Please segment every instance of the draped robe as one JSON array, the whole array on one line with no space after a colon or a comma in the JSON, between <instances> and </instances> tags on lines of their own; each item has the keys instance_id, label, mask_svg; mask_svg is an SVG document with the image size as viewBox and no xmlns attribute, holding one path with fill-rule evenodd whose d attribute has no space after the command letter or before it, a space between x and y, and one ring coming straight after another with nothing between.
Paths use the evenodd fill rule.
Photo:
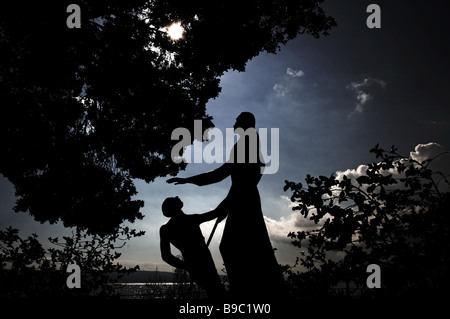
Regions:
<instances>
[{"instance_id":1,"label":"draped robe","mask_svg":"<svg viewBox=\"0 0 450 319\"><path fill-rule=\"evenodd\" d=\"M220 246L220 251L224 262L231 291L233 297L249 299L271 299L282 296L284 291L284 282L282 278L281 269L277 261L269 238L262 211L259 191L257 186L262 176L262 171L265 165L260 151L258 136L255 132L257 146L255 147L255 141L250 138L240 138L231 151L229 160L217 169L206 173L191 177L190 181L197 185L202 186L219 182L230 176L232 183L229 192L217 209L225 209L228 214ZM252 157L252 152L256 152L258 158ZM243 151L245 151L245 157L243 157Z\"/></svg>"}]
</instances>

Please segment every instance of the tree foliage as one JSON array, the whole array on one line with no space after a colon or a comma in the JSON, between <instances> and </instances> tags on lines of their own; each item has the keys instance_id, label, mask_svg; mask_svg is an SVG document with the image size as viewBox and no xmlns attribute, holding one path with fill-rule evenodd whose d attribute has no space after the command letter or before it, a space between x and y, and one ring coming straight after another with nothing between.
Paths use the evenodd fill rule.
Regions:
<instances>
[{"instance_id":1,"label":"tree foliage","mask_svg":"<svg viewBox=\"0 0 450 319\"><path fill-rule=\"evenodd\" d=\"M158 177L175 174L184 167L171 161L171 132L178 127L185 127L193 131L193 119L204 120L203 127L212 126L212 118L205 113L206 102L220 93L219 78L229 69L243 71L247 61L263 51L275 53L280 46L300 33L318 37L335 25L334 19L326 16L320 6L320 1L305 0L301 1L234 1L166 1L162 0L96 1L80 0L81 29L69 29L66 25L68 1L52 1L27 3L13 2L3 6L0 15L0 97L2 104L0 123L0 172L14 184L18 198L15 211L28 211L38 222L62 220L66 226L77 226L92 233L105 234L116 231L121 222L143 217L140 210L144 202L131 198L137 193L132 179L137 178L149 182ZM185 31L182 39L175 41L167 36L164 28L180 20Z\"/></svg>"},{"instance_id":2,"label":"tree foliage","mask_svg":"<svg viewBox=\"0 0 450 319\"><path fill-rule=\"evenodd\" d=\"M367 165L366 171L358 177L352 178L344 175L340 178L334 175L317 177L307 176L305 187L300 183L286 181L285 190L292 191L291 201L299 204L292 209L299 211L301 215L314 221L318 226L314 229L289 233L294 245L302 249L301 256L298 260L307 272L292 274L291 279L303 298L314 296L329 296L340 280L347 283L347 294L350 284L361 289L363 294L378 294L384 296L414 296L445 291L450 281L450 240L449 236L450 224L450 185L448 177L443 172L432 169L433 158L421 162L409 157L401 156L394 147L387 151L377 146L371 150L380 161ZM382 289L369 290L366 286L366 269L369 264L378 264L381 268L381 281Z\"/></svg>"}]
</instances>

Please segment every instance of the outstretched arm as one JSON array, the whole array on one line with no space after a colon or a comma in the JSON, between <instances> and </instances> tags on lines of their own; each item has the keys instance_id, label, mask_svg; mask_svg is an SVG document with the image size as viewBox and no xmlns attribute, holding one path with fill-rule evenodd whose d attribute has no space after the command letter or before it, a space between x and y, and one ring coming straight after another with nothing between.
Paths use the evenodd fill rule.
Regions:
<instances>
[{"instance_id":1,"label":"outstretched arm","mask_svg":"<svg viewBox=\"0 0 450 319\"><path fill-rule=\"evenodd\" d=\"M180 184L190 183L195 184L199 186L207 185L216 183L221 181L231 174L231 167L229 163L225 163L218 168L212 171L194 176L186 178L180 178L178 177L167 180L167 183L175 183L175 185Z\"/></svg>"},{"instance_id":2,"label":"outstretched arm","mask_svg":"<svg viewBox=\"0 0 450 319\"><path fill-rule=\"evenodd\" d=\"M209 212L204 213L202 214L198 214L196 215L198 219L199 223L207 222L216 218L218 218L218 222L219 222L226 218L228 214L228 212L226 208L226 203L225 205L226 200L225 200L220 204L219 204L217 208Z\"/></svg>"},{"instance_id":3,"label":"outstretched arm","mask_svg":"<svg viewBox=\"0 0 450 319\"><path fill-rule=\"evenodd\" d=\"M221 220L225 219L228 214L225 210L218 210L216 209L202 214L198 214L197 217L200 225L200 223L202 223L218 218L218 222L223 221Z\"/></svg>"},{"instance_id":4,"label":"outstretched arm","mask_svg":"<svg viewBox=\"0 0 450 319\"><path fill-rule=\"evenodd\" d=\"M163 225L160 230L160 244L161 256L164 261L170 265L176 268L181 269L186 269L186 266L184 261L174 256L171 252L170 245L170 241L168 240L166 232L164 230Z\"/></svg>"}]
</instances>

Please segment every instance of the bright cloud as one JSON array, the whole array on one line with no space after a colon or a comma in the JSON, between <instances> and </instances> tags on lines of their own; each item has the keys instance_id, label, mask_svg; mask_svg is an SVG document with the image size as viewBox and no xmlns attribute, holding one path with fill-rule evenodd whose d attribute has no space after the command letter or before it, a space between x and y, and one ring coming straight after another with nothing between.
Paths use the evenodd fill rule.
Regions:
<instances>
[{"instance_id":1,"label":"bright cloud","mask_svg":"<svg viewBox=\"0 0 450 319\"><path fill-rule=\"evenodd\" d=\"M292 211L292 208L299 204L295 202L292 202L288 196L281 196L280 209L285 210L289 209L292 212L289 215L280 217L279 219L274 219L264 216L265 221L268 232L270 237L273 242L280 243L291 243L291 239L286 236L290 233L288 232L306 231L314 229L319 227L320 225L316 223L309 218L305 218L301 215L299 211ZM311 213L314 211L312 209Z\"/></svg>"},{"instance_id":2,"label":"bright cloud","mask_svg":"<svg viewBox=\"0 0 450 319\"><path fill-rule=\"evenodd\" d=\"M290 232L309 231L320 227L321 223L317 224L312 220L301 215L299 211L293 211L290 209L298 204L291 202L289 196L280 196L281 200L279 202L280 210L287 211L291 210L291 212L285 216L275 219L264 216L265 222L273 248L276 248L276 253L277 261L281 264L288 264L292 265L295 263L296 257L300 256L300 249L292 244L292 239L287 236Z\"/></svg>"},{"instance_id":3,"label":"bright cloud","mask_svg":"<svg viewBox=\"0 0 450 319\"><path fill-rule=\"evenodd\" d=\"M425 144L418 144L415 148L415 150L410 152L410 157L420 163L424 162L424 161L433 159L429 165L429 168L436 172L442 172L446 176L450 176L450 153L443 148L440 144L433 142ZM355 169L348 169L344 171L336 171L336 178L341 181L344 175L348 178L354 180L360 176L365 175L368 168L368 165L360 165ZM381 172L384 174L390 174L396 179L404 177L404 173L400 174L394 169L389 169L391 170ZM446 187L444 182L440 181L439 188ZM435 181L439 181L441 177L436 177ZM364 185L363 189L367 188L368 185Z\"/></svg>"},{"instance_id":4,"label":"bright cloud","mask_svg":"<svg viewBox=\"0 0 450 319\"><path fill-rule=\"evenodd\" d=\"M431 163L429 164L429 168L436 172L442 172L445 177L446 175L448 179L450 175L450 152L446 151L440 144L432 142L425 144L419 144L416 146L414 151L410 152L410 157L416 161L421 162L432 159ZM436 180L440 189L446 188L448 186L442 182L441 177L437 177Z\"/></svg>"},{"instance_id":5,"label":"bright cloud","mask_svg":"<svg viewBox=\"0 0 450 319\"><path fill-rule=\"evenodd\" d=\"M360 176L365 175L368 168L368 166L366 165L360 165L355 169L348 169L344 171L337 171L336 174L336 179L338 180L342 180L343 176L345 176L349 179L355 179Z\"/></svg>"},{"instance_id":6,"label":"bright cloud","mask_svg":"<svg viewBox=\"0 0 450 319\"><path fill-rule=\"evenodd\" d=\"M425 161L425 160L434 158L442 154L444 159L449 157L449 154L443 154L446 152L444 148L439 144L438 143L430 142L431 143L423 144L418 144L415 148L415 150L410 152L410 154L411 158L420 162Z\"/></svg>"},{"instance_id":7,"label":"bright cloud","mask_svg":"<svg viewBox=\"0 0 450 319\"><path fill-rule=\"evenodd\" d=\"M308 218L304 218L297 210L289 215L276 220L265 216L264 218L271 240L275 242L286 242L290 243L291 239L286 236L291 232L304 231L315 229L321 225L316 224ZM294 203L290 203L294 206L298 206Z\"/></svg>"}]
</instances>

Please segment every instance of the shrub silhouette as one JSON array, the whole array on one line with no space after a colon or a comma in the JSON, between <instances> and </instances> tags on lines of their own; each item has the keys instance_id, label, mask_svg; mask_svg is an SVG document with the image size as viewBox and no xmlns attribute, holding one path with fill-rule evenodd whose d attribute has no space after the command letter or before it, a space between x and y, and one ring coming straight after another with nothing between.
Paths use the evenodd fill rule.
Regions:
<instances>
[{"instance_id":1,"label":"shrub silhouette","mask_svg":"<svg viewBox=\"0 0 450 319\"><path fill-rule=\"evenodd\" d=\"M44 249L42 244L38 240L38 236L34 234L23 239L19 235L19 230L9 227L0 231L0 299L6 298L57 299L73 297L114 297L117 293L110 284L115 282L123 275L139 269L139 267L127 268L113 261L121 256L116 250L121 247L116 245L117 239L126 240L143 234L122 226L118 234L107 236L88 236L86 232L77 231L70 237L65 237L61 240L57 238L49 238L50 242L60 248L52 248ZM66 284L67 277L71 274L66 272L68 264L77 264L81 270L81 289L69 289Z\"/></svg>"},{"instance_id":2,"label":"shrub silhouette","mask_svg":"<svg viewBox=\"0 0 450 319\"><path fill-rule=\"evenodd\" d=\"M445 154L420 162L409 157L401 156L394 147L387 151L376 146L371 150L379 161L367 165L367 171L357 178L349 178L345 175L338 179L336 175L313 177L307 174L305 187L300 183L287 181L284 190L292 191L291 201L298 203L292 210L298 210L301 215L312 220L318 225L316 229L288 233L294 245L302 249L301 257L296 260L307 270L301 273L290 271L290 281L296 294L300 298L324 297L333 295L333 288L341 281L346 282L345 295L351 294L351 288L358 288L364 297L376 295L387 297L426 296L438 294L448 287L449 277L450 240L449 236L450 216L450 204L449 179L443 172L433 170L432 165L436 158ZM366 269L369 264L378 264L381 268L381 289L366 289Z\"/></svg>"}]
</instances>

